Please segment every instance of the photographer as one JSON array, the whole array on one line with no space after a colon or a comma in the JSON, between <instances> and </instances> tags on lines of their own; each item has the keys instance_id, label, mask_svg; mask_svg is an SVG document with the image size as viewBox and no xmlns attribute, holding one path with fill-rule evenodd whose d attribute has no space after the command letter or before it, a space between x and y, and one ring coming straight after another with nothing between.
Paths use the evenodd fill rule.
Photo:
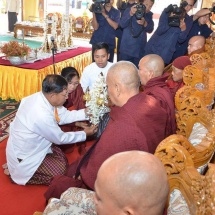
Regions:
<instances>
[{"instance_id":1,"label":"photographer","mask_svg":"<svg viewBox=\"0 0 215 215\"><path fill-rule=\"evenodd\" d=\"M108 61L113 62L115 45L115 30L117 29L119 22L120 16L120 12L112 6L114 2L114 0L109 0L108 4L106 0L104 4L103 5L102 1L97 0L100 2L99 7L96 1L94 2L96 3L91 6L90 10L93 14L93 19L92 23L94 30L93 34L89 43L93 45L98 43L99 42L104 42L108 44L109 48L110 57ZM97 6L92 6L96 4Z\"/></svg>"},{"instance_id":2,"label":"photographer","mask_svg":"<svg viewBox=\"0 0 215 215\"><path fill-rule=\"evenodd\" d=\"M127 8L130 8L135 5L135 0L121 1L123 0L117 0L117 8L120 12L120 17L122 17L124 12ZM117 43L117 61L121 60L120 59L120 47L122 36L123 30L119 24L118 29L117 27L115 34L116 32L116 37L118 38Z\"/></svg>"},{"instance_id":3,"label":"photographer","mask_svg":"<svg viewBox=\"0 0 215 215\"><path fill-rule=\"evenodd\" d=\"M170 5L166 8L163 11L160 17L158 27L148 42L145 49L145 55L150 54L156 54L162 57L166 66L170 63L174 53L176 49L175 47L177 42L183 42L185 41L193 23L193 19L187 13L192 9L194 2L194 0L187 0L183 2L182 2L180 6L174 5Z\"/></svg>"},{"instance_id":4,"label":"photographer","mask_svg":"<svg viewBox=\"0 0 215 215\"><path fill-rule=\"evenodd\" d=\"M122 17L120 21L120 26L121 26L123 30L122 39L120 46L120 60L125 60L129 61L133 63L137 66L144 53L144 48L146 44L147 40L147 35L145 34L152 32L154 28L154 23L152 19L152 17L153 13L150 11L154 3L154 0L143 0L145 1L137 4L136 4L130 8L127 8L124 12Z\"/></svg>"},{"instance_id":5,"label":"photographer","mask_svg":"<svg viewBox=\"0 0 215 215\"><path fill-rule=\"evenodd\" d=\"M212 4L212 8L205 8L198 11L193 17L194 22L193 23L192 27L186 39L183 43L177 43L176 46L176 50L173 56L172 61L177 58L177 57L182 56L187 54L188 41L194 36L200 35L204 37L205 39L209 37L210 36L215 37L215 32L213 32L207 24L210 18L211 14L211 12L215 13L215 9L214 4Z\"/></svg>"}]
</instances>

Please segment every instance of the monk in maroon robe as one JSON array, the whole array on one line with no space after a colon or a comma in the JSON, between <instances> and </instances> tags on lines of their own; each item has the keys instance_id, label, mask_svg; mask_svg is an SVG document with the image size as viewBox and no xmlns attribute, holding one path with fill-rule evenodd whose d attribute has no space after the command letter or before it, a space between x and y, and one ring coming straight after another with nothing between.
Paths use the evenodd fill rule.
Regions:
<instances>
[{"instance_id":1,"label":"monk in maroon robe","mask_svg":"<svg viewBox=\"0 0 215 215\"><path fill-rule=\"evenodd\" d=\"M166 111L160 106L160 102L153 97L139 92L139 84L140 82L137 69L133 64L129 62L122 61L113 65L108 72L107 81L109 97L115 106L111 108L110 117L106 127L98 140L86 153L81 160L76 162L70 166L65 176L59 176L54 178L48 190L45 194L47 200L52 197L59 198L60 194L70 187L80 187L94 190L94 184L98 170L104 161L112 155L120 152L134 150L149 151L148 144L157 143L158 139L162 140L165 136L165 129L159 131L160 126L165 125L167 120ZM144 136L149 133L148 139Z\"/></svg>"},{"instance_id":2,"label":"monk in maroon robe","mask_svg":"<svg viewBox=\"0 0 215 215\"><path fill-rule=\"evenodd\" d=\"M80 84L78 84L76 89L70 92L69 92L67 101L64 103L64 107L66 107L68 109L79 110L85 108L85 103L83 99L84 93L82 88Z\"/></svg>"},{"instance_id":3,"label":"monk in maroon robe","mask_svg":"<svg viewBox=\"0 0 215 215\"><path fill-rule=\"evenodd\" d=\"M85 108L85 103L83 99L84 92L79 82L80 78L78 71L73 67L66 67L62 69L61 74L67 81L68 83L68 98L66 102L64 103L64 107L65 107L69 110L79 110ZM69 131L73 131L75 126L75 123L74 123L63 126L61 126L61 129L67 132Z\"/></svg>"},{"instance_id":4,"label":"monk in maroon robe","mask_svg":"<svg viewBox=\"0 0 215 215\"><path fill-rule=\"evenodd\" d=\"M164 129L166 131L165 132L164 136L160 135L157 135L161 138L162 136L163 139L176 132L176 125L175 114L174 99L169 89L166 84L166 81L168 77L168 74L163 75L164 66L164 62L160 56L153 54L149 54L151 55L147 55L140 60L139 67L139 73L142 85L143 85L143 93L153 96L159 103L159 105L157 108L157 112L161 106L165 111L165 115L167 115L167 120L165 125L158 125L158 129L157 132L163 132ZM155 153L154 152L157 146L162 139L158 140L160 141L157 141L157 145L155 144L151 144L149 145L149 149L151 153ZM147 134L150 135L152 134Z\"/></svg>"},{"instance_id":5,"label":"monk in maroon robe","mask_svg":"<svg viewBox=\"0 0 215 215\"><path fill-rule=\"evenodd\" d=\"M183 71L186 66L191 65L191 62L188 56L181 56L177 58L172 62L172 76L166 83L170 90L173 96L175 97L176 92L182 87L184 86L183 77Z\"/></svg>"},{"instance_id":6,"label":"monk in maroon robe","mask_svg":"<svg viewBox=\"0 0 215 215\"><path fill-rule=\"evenodd\" d=\"M64 107L71 111L74 110L79 110L85 108L85 103L83 99L84 92L80 84L79 83L80 77L78 71L73 67L66 67L62 69L61 74L67 81L68 83L68 98L66 102L64 103ZM74 131L83 130L83 128L87 126L87 123L83 122L74 122L76 123L72 123L60 126L63 131L66 132ZM73 152L75 145L73 144L69 144L67 145L61 146L61 148L65 153L69 153ZM86 143L82 143L78 143L78 150L81 155L84 150L85 153L85 147Z\"/></svg>"},{"instance_id":7,"label":"monk in maroon robe","mask_svg":"<svg viewBox=\"0 0 215 215\"><path fill-rule=\"evenodd\" d=\"M155 156L149 153L137 151L130 151L128 152L123 152L113 155L103 163L98 172L95 184L95 196L94 201L97 214L102 215L108 214L115 215L125 214L152 215L162 215L165 207L169 192L169 185L166 171L162 162ZM132 197L128 195L129 193Z\"/></svg>"}]
</instances>

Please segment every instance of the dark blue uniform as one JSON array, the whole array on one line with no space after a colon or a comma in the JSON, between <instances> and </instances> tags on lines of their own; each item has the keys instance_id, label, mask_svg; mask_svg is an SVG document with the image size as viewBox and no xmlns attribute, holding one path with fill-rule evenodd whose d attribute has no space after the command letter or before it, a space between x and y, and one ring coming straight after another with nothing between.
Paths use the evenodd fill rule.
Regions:
<instances>
[{"instance_id":1,"label":"dark blue uniform","mask_svg":"<svg viewBox=\"0 0 215 215\"><path fill-rule=\"evenodd\" d=\"M114 54L114 50L116 45L115 42L115 29L111 26L110 26L108 22L102 14L96 13L96 18L99 25L99 28L93 32L93 34L90 41L90 44L95 44L99 42L104 42L108 44L109 46L110 56L109 61L112 62L113 62ZM109 17L111 19L117 23L119 24L120 17L120 13L119 10L118 10L113 7L112 7L110 11L106 11L106 13Z\"/></svg>"},{"instance_id":2,"label":"dark blue uniform","mask_svg":"<svg viewBox=\"0 0 215 215\"><path fill-rule=\"evenodd\" d=\"M173 56L172 61L178 57L181 56L185 55L187 53L188 43L191 37L199 35L204 36L206 38L208 38L213 31L209 28L207 24L201 25L199 24L198 20L195 20L186 40L182 43L177 43L176 46L176 50Z\"/></svg>"},{"instance_id":3,"label":"dark blue uniform","mask_svg":"<svg viewBox=\"0 0 215 215\"><path fill-rule=\"evenodd\" d=\"M116 37L118 38L117 43L117 61L121 60L120 59L120 47L122 36L123 31L121 30L123 30L119 24L119 27L117 28L115 34L116 32ZM135 3L131 4L127 2L125 6L125 9L121 9L119 9L121 17L122 17L125 10L126 9L129 8L131 8L134 4L135 6Z\"/></svg>"},{"instance_id":4,"label":"dark blue uniform","mask_svg":"<svg viewBox=\"0 0 215 215\"><path fill-rule=\"evenodd\" d=\"M131 16L130 15L130 8L127 8L124 13L120 21L120 26L121 26L123 30L122 39L120 46L120 60L126 60L131 62L138 66L140 59L143 57L144 53L144 49L147 42L147 33L151 33L153 31L154 27L154 23L152 19L152 17L153 13L151 12L146 13L144 17L146 21L149 24L145 27L143 26L138 24L135 15Z\"/></svg>"},{"instance_id":5,"label":"dark blue uniform","mask_svg":"<svg viewBox=\"0 0 215 215\"><path fill-rule=\"evenodd\" d=\"M158 27L148 42L145 49L145 55L150 54L156 54L162 57L166 65L170 63L173 55L176 49L175 47L177 42L181 43L185 41L190 30L193 22L191 17L187 15L185 16L186 30L184 31L180 31L182 30L178 27L173 27L169 26L168 22L168 18L169 14L164 10L161 15L159 21Z\"/></svg>"}]
</instances>

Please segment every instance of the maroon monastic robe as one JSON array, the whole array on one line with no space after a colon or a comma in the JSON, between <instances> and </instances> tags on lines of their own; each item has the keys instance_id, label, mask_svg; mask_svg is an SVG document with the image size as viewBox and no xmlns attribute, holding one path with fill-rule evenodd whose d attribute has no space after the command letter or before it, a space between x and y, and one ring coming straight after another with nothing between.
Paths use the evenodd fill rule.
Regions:
<instances>
[{"instance_id":1,"label":"maroon monastic robe","mask_svg":"<svg viewBox=\"0 0 215 215\"><path fill-rule=\"evenodd\" d=\"M165 137L165 128L167 116L166 115L166 111L161 107L159 102L154 98L143 93L139 93L128 100L128 101L123 107L112 107L110 114L110 119L106 127L99 140L88 151L79 163L82 163L81 168L79 164L81 180L75 179L73 177L77 171L77 162L69 167L67 174L67 176L56 176L45 194L47 200L52 197L59 198L60 194L70 187L76 186L93 190L98 170L104 161L111 156L120 152L132 150L139 150L149 152L148 148L148 144L157 146L160 141ZM159 128L163 126L163 131ZM145 137L146 133L148 138Z\"/></svg>"},{"instance_id":2,"label":"maroon monastic robe","mask_svg":"<svg viewBox=\"0 0 215 215\"><path fill-rule=\"evenodd\" d=\"M162 76L153 78L147 82L146 86L144 86L144 90L143 93L145 93L154 97L160 104L158 107L158 110L161 106L165 111L166 116L167 114L167 121L166 125L160 125L160 129L165 129L165 134L164 138L168 137L169 135L177 133L176 132L176 128L175 111L174 98L171 93L170 89L167 87L166 83L167 77L168 79L169 74L165 74ZM152 152L153 154L156 148L152 148Z\"/></svg>"},{"instance_id":3,"label":"maroon monastic robe","mask_svg":"<svg viewBox=\"0 0 215 215\"><path fill-rule=\"evenodd\" d=\"M76 89L77 90L75 90L70 93L69 92L68 98L64 105L64 107L66 107L68 109L73 106L75 110L79 110L85 108L85 103L83 99L83 97L84 93L82 88L80 84L79 84Z\"/></svg>"},{"instance_id":4,"label":"maroon monastic robe","mask_svg":"<svg viewBox=\"0 0 215 215\"><path fill-rule=\"evenodd\" d=\"M67 101L64 103L64 107L71 111L74 110L79 110L85 108L85 100L84 102L83 97L84 93L82 88L80 84L79 84L75 90L70 93L69 93ZM78 129L75 127L75 123L69 123L71 124L60 125L61 129L65 132L75 131Z\"/></svg>"},{"instance_id":5,"label":"maroon monastic robe","mask_svg":"<svg viewBox=\"0 0 215 215\"><path fill-rule=\"evenodd\" d=\"M64 107L71 111L74 110L79 110L85 108L85 102L83 99L84 92L80 84L79 84L76 89L70 93L69 93L67 101L64 103ZM61 130L62 130L65 132L69 132L74 131L83 130L83 129L76 127L75 122L73 123L62 125L60 125ZM66 144L68 145L63 145L59 146L65 153L69 153L73 152L75 145L76 144ZM85 148L85 144L83 141L83 144L79 144L79 151L81 151L83 147L84 148Z\"/></svg>"},{"instance_id":6,"label":"maroon monastic robe","mask_svg":"<svg viewBox=\"0 0 215 215\"><path fill-rule=\"evenodd\" d=\"M180 88L182 88L184 85L183 80L178 82L177 82L172 79L168 79L170 80L167 80L166 84L170 90L173 96L174 98L176 93Z\"/></svg>"}]
</instances>

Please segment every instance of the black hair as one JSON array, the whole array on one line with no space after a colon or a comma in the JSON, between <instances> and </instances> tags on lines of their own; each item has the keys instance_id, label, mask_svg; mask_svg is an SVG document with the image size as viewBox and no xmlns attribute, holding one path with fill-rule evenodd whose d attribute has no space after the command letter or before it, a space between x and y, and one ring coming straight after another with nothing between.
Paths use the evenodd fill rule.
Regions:
<instances>
[{"instance_id":1,"label":"black hair","mask_svg":"<svg viewBox=\"0 0 215 215\"><path fill-rule=\"evenodd\" d=\"M65 78L59 75L53 74L49 75L47 75L43 81L42 84L42 92L45 93L59 93L66 89L68 85L68 84Z\"/></svg>"},{"instance_id":2,"label":"black hair","mask_svg":"<svg viewBox=\"0 0 215 215\"><path fill-rule=\"evenodd\" d=\"M96 50L105 49L108 55L109 51L109 47L108 44L103 42L101 42L94 44L92 47L92 52L93 56Z\"/></svg>"},{"instance_id":3,"label":"black hair","mask_svg":"<svg viewBox=\"0 0 215 215\"><path fill-rule=\"evenodd\" d=\"M62 76L68 81L66 82L71 82L72 78L76 76L79 78L80 78L80 76L77 70L73 67L66 67L64 68L63 68L61 72L61 76Z\"/></svg>"},{"instance_id":4,"label":"black hair","mask_svg":"<svg viewBox=\"0 0 215 215\"><path fill-rule=\"evenodd\" d=\"M194 0L193 6L196 4L197 0ZM185 0L180 1L183 2L187 0Z\"/></svg>"}]
</instances>

